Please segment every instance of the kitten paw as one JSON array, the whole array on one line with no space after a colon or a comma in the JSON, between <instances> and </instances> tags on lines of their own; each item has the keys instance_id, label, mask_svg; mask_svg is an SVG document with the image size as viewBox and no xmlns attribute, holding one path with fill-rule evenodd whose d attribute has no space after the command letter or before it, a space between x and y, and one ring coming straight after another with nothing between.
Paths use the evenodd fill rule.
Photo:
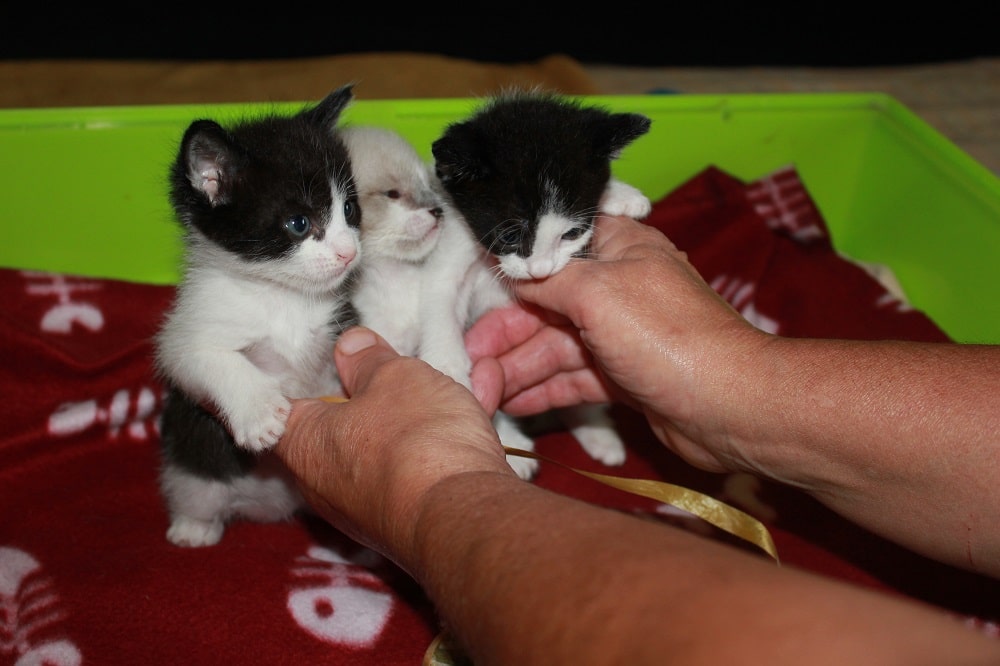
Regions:
<instances>
[{"instance_id":1,"label":"kitten paw","mask_svg":"<svg viewBox=\"0 0 1000 666\"><path fill-rule=\"evenodd\" d=\"M626 452L624 444L615 432L608 432L600 429L583 426L572 431L572 433L590 457L608 466L619 466L623 464L626 458Z\"/></svg>"},{"instance_id":2,"label":"kitten paw","mask_svg":"<svg viewBox=\"0 0 1000 666\"><path fill-rule=\"evenodd\" d=\"M166 534L168 540L175 545L190 548L210 546L218 543L222 537L224 526L221 520L204 521L184 516L180 516L173 519L172 523Z\"/></svg>"},{"instance_id":3,"label":"kitten paw","mask_svg":"<svg viewBox=\"0 0 1000 666\"><path fill-rule=\"evenodd\" d=\"M612 180L608 185L602 197L599 207L604 214L615 216L626 216L635 219L642 219L648 216L652 208L650 200L638 189L621 181Z\"/></svg>"},{"instance_id":4,"label":"kitten paw","mask_svg":"<svg viewBox=\"0 0 1000 666\"><path fill-rule=\"evenodd\" d=\"M538 460L518 456L508 455L507 462L515 472L519 478L526 481L530 481L536 476L539 466Z\"/></svg>"},{"instance_id":5,"label":"kitten paw","mask_svg":"<svg viewBox=\"0 0 1000 666\"><path fill-rule=\"evenodd\" d=\"M585 451L594 459L610 466L617 466L624 463L626 456L626 449L606 405L600 404L584 404L560 409L559 414L560 418Z\"/></svg>"},{"instance_id":6,"label":"kitten paw","mask_svg":"<svg viewBox=\"0 0 1000 666\"><path fill-rule=\"evenodd\" d=\"M534 441L519 429L516 422L509 416L501 412L497 412L494 418L494 424L501 442L505 447L527 451L534 451ZM507 455L507 462L519 477L524 480L532 480L538 471L539 463L537 459L513 455Z\"/></svg>"},{"instance_id":7,"label":"kitten paw","mask_svg":"<svg viewBox=\"0 0 1000 666\"><path fill-rule=\"evenodd\" d=\"M256 398L245 400L238 410L231 410L229 421L230 430L237 445L254 452L261 452L272 448L278 441L283 433L291 408L290 402L278 393L270 393L266 395L258 394Z\"/></svg>"}]
</instances>

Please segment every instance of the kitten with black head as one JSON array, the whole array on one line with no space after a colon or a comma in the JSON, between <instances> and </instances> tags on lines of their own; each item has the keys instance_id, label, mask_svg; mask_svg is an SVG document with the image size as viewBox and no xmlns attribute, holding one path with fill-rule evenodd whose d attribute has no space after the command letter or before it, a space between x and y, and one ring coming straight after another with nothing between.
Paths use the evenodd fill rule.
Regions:
<instances>
[{"instance_id":1,"label":"kitten with black head","mask_svg":"<svg viewBox=\"0 0 1000 666\"><path fill-rule=\"evenodd\" d=\"M470 118L450 124L432 146L437 176L486 257L494 259L501 277L512 280L543 279L563 269L573 257L586 257L597 213L643 218L651 211L651 202L640 190L613 177L611 164L630 143L650 130L651 119L638 113L614 113L553 94L511 90L487 100ZM562 419L591 456L608 464L621 464L626 453L605 405L585 405L560 411ZM497 303L497 296L482 298L483 305ZM472 321L485 310L471 312Z\"/></svg>"},{"instance_id":2,"label":"kitten with black head","mask_svg":"<svg viewBox=\"0 0 1000 666\"><path fill-rule=\"evenodd\" d=\"M513 279L541 279L562 269L572 256L580 256L587 250L597 213L644 218L652 210L649 200L637 189L612 177L611 164L626 146L650 130L650 118L637 113L614 113L551 94L513 91L489 99L470 119L451 124L432 147L438 177L484 249L498 259L503 275Z\"/></svg>"},{"instance_id":3,"label":"kitten with black head","mask_svg":"<svg viewBox=\"0 0 1000 666\"><path fill-rule=\"evenodd\" d=\"M352 277L360 261L360 211L346 148L335 130L340 114L354 96L350 85L331 92L324 100L293 115L270 114L224 127L213 120L195 120L186 130L170 172L171 202L183 230L186 266L174 302L156 338L156 366L169 390L161 423L162 454L161 489L171 516L167 537L174 544L191 547L212 545L221 538L227 521L238 516L258 520L282 520L301 506L301 497L266 453L281 437L293 398L334 394L341 389L330 351L338 334L354 321L349 299Z\"/></svg>"}]
</instances>

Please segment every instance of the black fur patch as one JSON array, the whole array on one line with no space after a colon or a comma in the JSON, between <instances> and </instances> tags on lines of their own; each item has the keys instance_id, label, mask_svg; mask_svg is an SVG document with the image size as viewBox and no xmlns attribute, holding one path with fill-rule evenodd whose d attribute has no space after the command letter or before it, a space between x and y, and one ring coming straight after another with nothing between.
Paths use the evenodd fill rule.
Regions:
<instances>
[{"instance_id":1,"label":"black fur patch","mask_svg":"<svg viewBox=\"0 0 1000 666\"><path fill-rule=\"evenodd\" d=\"M580 219L586 224L592 224L600 199L611 176L611 161L632 141L648 131L652 121L645 116L633 113L612 113L596 107L586 107L571 99L543 93L515 92L494 97L468 120L451 124L432 146L436 170L446 190L482 245L493 253L529 256L540 216L549 211Z\"/></svg>"},{"instance_id":2,"label":"black fur patch","mask_svg":"<svg viewBox=\"0 0 1000 666\"><path fill-rule=\"evenodd\" d=\"M221 247L250 261L268 260L288 254L302 239L292 239L284 228L284 222L294 215L306 215L315 225L329 220L332 201L330 182L345 195L352 210L347 217L352 226L360 226L360 214L346 146L333 130L340 112L351 98L350 88L346 87L333 92L318 104L292 116L277 115L245 120L226 128L213 120L195 120L186 130L176 159L170 171L170 197L178 218L187 227L194 227ZM219 172L218 193L211 198L199 184L207 167Z\"/></svg>"},{"instance_id":3,"label":"black fur patch","mask_svg":"<svg viewBox=\"0 0 1000 666\"><path fill-rule=\"evenodd\" d=\"M177 467L202 478L224 481L247 475L256 465L256 455L237 446L231 435L215 416L176 389L171 389L165 402L161 425L162 438L161 445L163 460L165 464Z\"/></svg>"}]
</instances>

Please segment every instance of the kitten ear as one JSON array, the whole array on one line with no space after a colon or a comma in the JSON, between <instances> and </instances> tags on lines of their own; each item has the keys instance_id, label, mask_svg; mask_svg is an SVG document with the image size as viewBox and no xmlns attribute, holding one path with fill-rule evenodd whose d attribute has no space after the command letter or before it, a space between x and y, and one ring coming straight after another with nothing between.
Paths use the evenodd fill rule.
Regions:
<instances>
[{"instance_id":1,"label":"kitten ear","mask_svg":"<svg viewBox=\"0 0 1000 666\"><path fill-rule=\"evenodd\" d=\"M649 131L651 124L651 119L641 114L635 113L616 113L610 115L602 131L598 133L598 147L611 159L617 159L625 147L637 138Z\"/></svg>"},{"instance_id":2,"label":"kitten ear","mask_svg":"<svg viewBox=\"0 0 1000 666\"><path fill-rule=\"evenodd\" d=\"M483 178L490 174L491 169L485 156L481 154L478 141L472 129L465 123L457 123L448 127L444 135L432 144L432 152L435 162L435 172L442 183L471 181Z\"/></svg>"},{"instance_id":3,"label":"kitten ear","mask_svg":"<svg viewBox=\"0 0 1000 666\"><path fill-rule=\"evenodd\" d=\"M334 90L316 105L302 112L303 117L311 121L332 129L337 124L340 115L353 99L353 83L342 86Z\"/></svg>"},{"instance_id":4,"label":"kitten ear","mask_svg":"<svg viewBox=\"0 0 1000 666\"><path fill-rule=\"evenodd\" d=\"M188 180L195 190L204 193L213 207L227 203L232 189L235 145L226 130L212 120L199 120L192 123L188 129L182 142L181 159Z\"/></svg>"}]
</instances>

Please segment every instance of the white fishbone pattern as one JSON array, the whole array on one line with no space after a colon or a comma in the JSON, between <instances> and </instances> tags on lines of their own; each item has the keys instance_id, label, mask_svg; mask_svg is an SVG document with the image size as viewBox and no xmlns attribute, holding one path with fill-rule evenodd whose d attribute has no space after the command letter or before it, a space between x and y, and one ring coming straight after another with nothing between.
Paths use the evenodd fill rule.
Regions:
<instances>
[{"instance_id":1,"label":"white fishbone pattern","mask_svg":"<svg viewBox=\"0 0 1000 666\"><path fill-rule=\"evenodd\" d=\"M35 558L22 550L10 547L0 547L0 659L6 655L16 657L15 666L78 666L82 661L82 656L78 648L68 639L60 639L34 643L32 637L42 630L57 624L64 620L67 614L58 608L58 596L53 589L51 580L41 575L41 565Z\"/></svg>"}]
</instances>

